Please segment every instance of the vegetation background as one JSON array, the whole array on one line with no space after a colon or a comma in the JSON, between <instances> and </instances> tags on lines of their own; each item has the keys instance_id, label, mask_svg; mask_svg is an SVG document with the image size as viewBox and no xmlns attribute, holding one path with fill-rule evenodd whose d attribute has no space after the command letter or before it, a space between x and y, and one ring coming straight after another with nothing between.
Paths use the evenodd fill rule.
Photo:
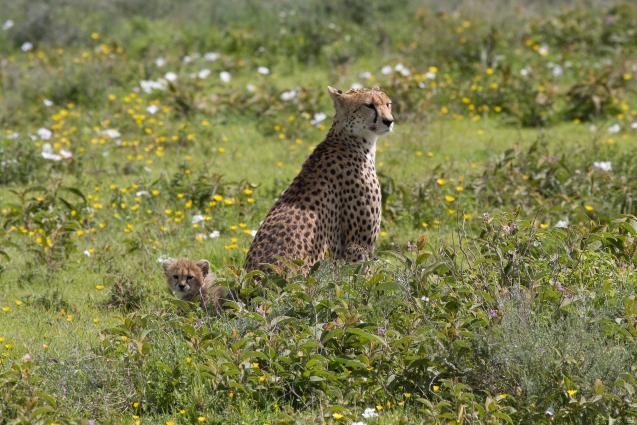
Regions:
<instances>
[{"instance_id":1,"label":"vegetation background","mask_svg":"<svg viewBox=\"0 0 637 425\"><path fill-rule=\"evenodd\" d=\"M636 297L637 173L634 150L637 139L637 5L631 1L338 1L0 0L0 424L42 424L333 423L356 424L634 423L637 412L637 301ZM383 226L376 259L363 274L358 266L325 261L308 277L270 277L257 287L241 270L242 260L260 221L329 127L332 110L325 86L380 86L392 97L397 117L396 132L378 141L377 166L383 189ZM209 259L221 283L237 289L251 303L233 305L220 318L167 293L158 260L179 256Z\"/></svg>"}]
</instances>

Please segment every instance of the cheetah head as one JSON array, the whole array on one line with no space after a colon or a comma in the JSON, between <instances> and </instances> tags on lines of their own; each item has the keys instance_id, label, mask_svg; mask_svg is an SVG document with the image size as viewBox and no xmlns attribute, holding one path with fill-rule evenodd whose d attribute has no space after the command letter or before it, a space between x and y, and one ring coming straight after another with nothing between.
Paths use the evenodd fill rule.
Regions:
<instances>
[{"instance_id":1,"label":"cheetah head","mask_svg":"<svg viewBox=\"0 0 637 425\"><path fill-rule=\"evenodd\" d=\"M394 121L391 109L391 101L387 95L378 88L366 89L368 88L352 89L346 92L328 86L328 90L334 104L336 112L334 121L335 125L352 134L365 137L370 136L374 138L385 134L392 131Z\"/></svg>"},{"instance_id":2,"label":"cheetah head","mask_svg":"<svg viewBox=\"0 0 637 425\"><path fill-rule=\"evenodd\" d=\"M169 289L178 297L182 299L192 299L199 295L201 289L204 283L204 279L209 272L210 265L207 260L203 260L195 261L187 259L166 260L162 265Z\"/></svg>"}]
</instances>

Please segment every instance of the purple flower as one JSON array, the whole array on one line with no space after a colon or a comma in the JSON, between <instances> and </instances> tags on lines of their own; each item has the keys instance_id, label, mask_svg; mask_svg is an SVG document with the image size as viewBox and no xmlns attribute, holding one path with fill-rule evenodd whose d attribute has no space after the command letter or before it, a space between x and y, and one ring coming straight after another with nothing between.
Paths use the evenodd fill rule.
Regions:
<instances>
[{"instance_id":1,"label":"purple flower","mask_svg":"<svg viewBox=\"0 0 637 425\"><path fill-rule=\"evenodd\" d=\"M493 309L489 310L488 314L490 318L493 318L497 316L497 311L496 309Z\"/></svg>"},{"instance_id":2,"label":"purple flower","mask_svg":"<svg viewBox=\"0 0 637 425\"><path fill-rule=\"evenodd\" d=\"M561 292L564 292L565 290L565 288L561 285L562 284L558 282L556 285L556 289Z\"/></svg>"},{"instance_id":3,"label":"purple flower","mask_svg":"<svg viewBox=\"0 0 637 425\"><path fill-rule=\"evenodd\" d=\"M379 327L377 330L377 332L379 335L383 335L383 337L386 333L386 328L384 327Z\"/></svg>"}]
</instances>

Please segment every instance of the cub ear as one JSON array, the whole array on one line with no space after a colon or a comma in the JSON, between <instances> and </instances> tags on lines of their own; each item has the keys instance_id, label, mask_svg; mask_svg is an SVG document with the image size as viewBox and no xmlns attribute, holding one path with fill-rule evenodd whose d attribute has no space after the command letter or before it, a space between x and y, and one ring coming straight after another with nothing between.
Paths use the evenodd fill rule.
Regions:
<instances>
[{"instance_id":1,"label":"cub ear","mask_svg":"<svg viewBox=\"0 0 637 425\"><path fill-rule=\"evenodd\" d=\"M161 262L162 269L165 274L168 274L170 267L174 264L174 260L170 259L166 259L162 261Z\"/></svg>"},{"instance_id":2,"label":"cub ear","mask_svg":"<svg viewBox=\"0 0 637 425\"><path fill-rule=\"evenodd\" d=\"M201 270L204 276L206 276L209 272L210 268L210 264L207 260L203 259L198 261L197 260L196 264Z\"/></svg>"}]
</instances>

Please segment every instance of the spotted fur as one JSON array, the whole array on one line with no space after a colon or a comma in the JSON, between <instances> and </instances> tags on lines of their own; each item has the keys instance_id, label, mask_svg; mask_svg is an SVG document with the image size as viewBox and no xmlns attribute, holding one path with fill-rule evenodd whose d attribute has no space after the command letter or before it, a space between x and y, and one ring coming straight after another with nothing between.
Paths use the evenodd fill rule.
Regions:
<instances>
[{"instance_id":1,"label":"spotted fur","mask_svg":"<svg viewBox=\"0 0 637 425\"><path fill-rule=\"evenodd\" d=\"M183 258L165 261L162 265L169 289L179 298L188 301L200 301L203 307L213 306L218 312L221 309L223 302L233 298L228 288L220 286L214 286L215 277L210 271L210 263L206 260L202 260L196 261Z\"/></svg>"},{"instance_id":2,"label":"spotted fur","mask_svg":"<svg viewBox=\"0 0 637 425\"><path fill-rule=\"evenodd\" d=\"M246 270L268 270L268 265L280 265L283 260L304 260L303 272L307 273L313 264L329 255L335 258L350 261L363 261L372 258L381 223L381 193L375 167L375 150L377 137L393 130L393 117L391 111L391 102L387 95L378 89L353 89L345 92L329 87L336 112L333 123L324 141L318 145L303 165L302 170L272 208L259 228L248 254L245 265Z\"/></svg>"}]
</instances>

